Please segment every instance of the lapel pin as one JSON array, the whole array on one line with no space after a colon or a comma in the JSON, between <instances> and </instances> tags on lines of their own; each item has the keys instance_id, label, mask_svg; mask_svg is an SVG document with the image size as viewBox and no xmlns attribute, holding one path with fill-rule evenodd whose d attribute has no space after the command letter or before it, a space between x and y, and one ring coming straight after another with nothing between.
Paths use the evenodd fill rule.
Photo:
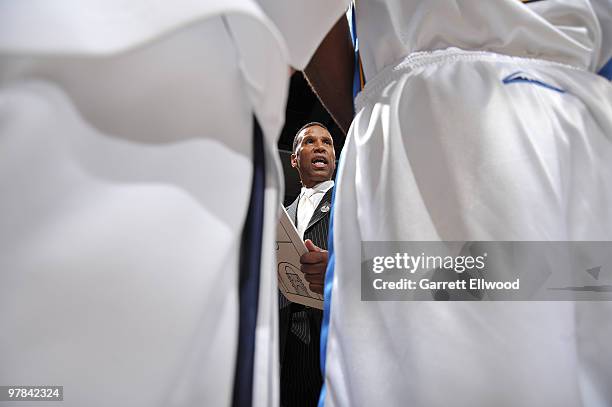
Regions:
<instances>
[{"instance_id":1,"label":"lapel pin","mask_svg":"<svg viewBox=\"0 0 612 407\"><path fill-rule=\"evenodd\" d=\"M321 206L321 212L325 213L329 212L330 208L329 204L327 203L325 203L325 204Z\"/></svg>"}]
</instances>

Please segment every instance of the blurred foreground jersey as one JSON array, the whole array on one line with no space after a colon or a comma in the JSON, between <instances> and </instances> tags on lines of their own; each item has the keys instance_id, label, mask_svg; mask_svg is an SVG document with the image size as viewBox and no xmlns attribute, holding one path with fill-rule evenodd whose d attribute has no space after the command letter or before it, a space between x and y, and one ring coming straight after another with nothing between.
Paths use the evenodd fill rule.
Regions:
<instances>
[{"instance_id":1,"label":"blurred foreground jersey","mask_svg":"<svg viewBox=\"0 0 612 407\"><path fill-rule=\"evenodd\" d=\"M514 0L405 1L361 0L356 2L357 32L367 84L356 100L356 114L339 164L333 219L333 268L328 269L326 285L326 318L323 329L325 387L320 404L327 406L568 406L612 406L612 353L608 350L612 339L612 302L362 302L359 249L362 241L432 241L612 240L612 85L598 74L610 56L610 1L548 0L525 2ZM582 264L585 269L600 265L586 255Z\"/></svg>"},{"instance_id":2,"label":"blurred foreground jersey","mask_svg":"<svg viewBox=\"0 0 612 407\"><path fill-rule=\"evenodd\" d=\"M272 255L276 217L282 191L282 177L277 160L276 141L283 122L289 61L285 39L255 1L247 0L154 2L122 0L86 2L0 1L0 321L0 382L4 385L64 385L64 406L124 406L185 405L226 406L231 403L238 330L238 257L252 183L253 115L262 126L265 146L266 178L263 240L252 405L273 406L278 403L278 365L276 283ZM301 50L305 54L314 52L315 42Z\"/></svg>"}]
</instances>

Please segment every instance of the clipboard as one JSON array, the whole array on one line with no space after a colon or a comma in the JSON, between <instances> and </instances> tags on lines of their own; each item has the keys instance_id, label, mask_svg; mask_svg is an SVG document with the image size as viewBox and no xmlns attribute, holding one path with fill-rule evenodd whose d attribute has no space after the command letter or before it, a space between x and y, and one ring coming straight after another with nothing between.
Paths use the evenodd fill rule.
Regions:
<instances>
[{"instance_id":1,"label":"clipboard","mask_svg":"<svg viewBox=\"0 0 612 407\"><path fill-rule=\"evenodd\" d=\"M276 251L277 266L278 286L283 295L290 301L296 303L323 310L323 296L310 290L309 284L300 269L300 257L308 251L284 208L281 208L281 214L277 228Z\"/></svg>"}]
</instances>

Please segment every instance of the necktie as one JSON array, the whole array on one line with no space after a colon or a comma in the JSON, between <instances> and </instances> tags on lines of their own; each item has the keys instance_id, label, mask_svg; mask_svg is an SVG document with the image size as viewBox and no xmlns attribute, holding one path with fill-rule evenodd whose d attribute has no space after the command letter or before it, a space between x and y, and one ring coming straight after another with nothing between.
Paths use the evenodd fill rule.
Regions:
<instances>
[{"instance_id":1,"label":"necktie","mask_svg":"<svg viewBox=\"0 0 612 407\"><path fill-rule=\"evenodd\" d=\"M307 227L313 212L313 205L311 200L314 190L306 190L302 195L299 202L298 209L298 224L297 226L298 232L303 239L304 233Z\"/></svg>"}]
</instances>

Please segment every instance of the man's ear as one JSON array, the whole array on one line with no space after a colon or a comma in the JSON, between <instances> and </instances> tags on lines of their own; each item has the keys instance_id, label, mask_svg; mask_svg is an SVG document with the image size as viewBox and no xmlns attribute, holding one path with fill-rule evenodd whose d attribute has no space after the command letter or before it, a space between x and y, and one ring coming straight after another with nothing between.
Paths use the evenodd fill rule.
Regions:
<instances>
[{"instance_id":1,"label":"man's ear","mask_svg":"<svg viewBox=\"0 0 612 407\"><path fill-rule=\"evenodd\" d=\"M294 152L292 155L291 153L291 164L292 168L296 168L297 166L297 156Z\"/></svg>"}]
</instances>

